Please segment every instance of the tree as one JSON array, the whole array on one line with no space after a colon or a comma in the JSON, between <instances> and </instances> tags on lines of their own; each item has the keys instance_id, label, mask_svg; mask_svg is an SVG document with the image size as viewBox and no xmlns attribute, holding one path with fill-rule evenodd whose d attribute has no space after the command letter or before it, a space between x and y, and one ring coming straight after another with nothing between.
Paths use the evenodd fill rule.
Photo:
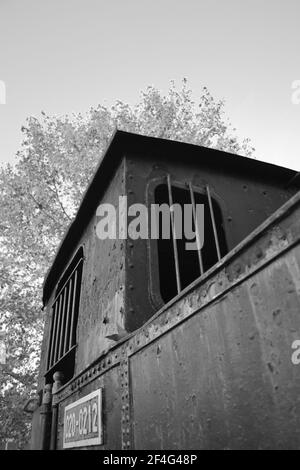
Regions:
<instances>
[{"instance_id":1,"label":"tree","mask_svg":"<svg viewBox=\"0 0 300 470\"><path fill-rule=\"evenodd\" d=\"M115 128L147 135L188 142L251 156L254 150L247 139L240 142L232 126L224 116L224 102L215 100L205 86L197 104L192 99L192 93L185 78L179 91L173 82L166 96L153 87L148 87L141 95L140 101L134 107L119 101L109 108L101 105L91 108L88 113L61 117L49 117L42 111L40 118L30 117L22 128L23 142L14 164L3 167L0 173L1 206L0 237L0 327L6 331L8 351L7 364L0 370L0 420L3 424L0 437L17 438L21 446L28 436L30 419L19 411L26 399L35 393L40 344L44 321L41 303L41 292L42 280L52 260L59 242L75 213L88 182Z\"/></svg>"}]
</instances>

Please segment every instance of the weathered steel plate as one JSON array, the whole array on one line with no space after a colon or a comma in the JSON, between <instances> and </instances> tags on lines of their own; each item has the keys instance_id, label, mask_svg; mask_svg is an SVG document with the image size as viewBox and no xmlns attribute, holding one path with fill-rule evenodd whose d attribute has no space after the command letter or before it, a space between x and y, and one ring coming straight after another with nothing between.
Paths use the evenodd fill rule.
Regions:
<instances>
[{"instance_id":1,"label":"weathered steel plate","mask_svg":"<svg viewBox=\"0 0 300 470\"><path fill-rule=\"evenodd\" d=\"M102 428L102 388L95 391L78 400L65 407L64 414L64 430L63 447L68 448L98 445L102 444L103 437Z\"/></svg>"}]
</instances>

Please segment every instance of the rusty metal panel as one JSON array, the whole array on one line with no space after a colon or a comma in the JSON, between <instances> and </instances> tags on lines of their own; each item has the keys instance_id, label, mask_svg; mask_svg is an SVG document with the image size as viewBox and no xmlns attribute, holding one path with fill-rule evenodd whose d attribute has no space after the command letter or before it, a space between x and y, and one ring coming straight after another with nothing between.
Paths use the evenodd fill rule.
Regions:
<instances>
[{"instance_id":1,"label":"rusty metal panel","mask_svg":"<svg viewBox=\"0 0 300 470\"><path fill-rule=\"evenodd\" d=\"M198 160L186 154L183 162L182 158L175 158L174 154L154 152L145 154L139 153L126 153L126 169L125 173L126 191L128 198L128 204L139 202L149 206L154 202L154 191L157 184L166 183L167 174L171 175L172 183L188 187L189 182L199 190L205 192L208 185L211 191L211 196L216 200L222 212L224 228L228 251L232 250L256 228L288 200L296 192L295 188L286 189L272 174L261 174L235 170L228 166L225 158L222 166L215 167L204 159L205 152L201 149L198 154ZM155 240L138 240L126 240L126 255L125 259L126 267L126 329L131 332L138 328L154 314L158 311L163 304L160 294L157 249Z\"/></svg>"},{"instance_id":2,"label":"rusty metal panel","mask_svg":"<svg viewBox=\"0 0 300 470\"><path fill-rule=\"evenodd\" d=\"M93 446L93 448L100 449L121 449L121 430L120 426L121 418L121 393L120 374L117 366L109 370L108 372L83 386L70 395L64 400L60 402L59 409L58 423L57 444L58 449L63 449L64 415L64 408L68 405L87 395L93 391L102 388L102 412L103 434L103 445ZM91 447L85 447L89 450ZM83 446L81 449L86 449Z\"/></svg>"},{"instance_id":3,"label":"rusty metal panel","mask_svg":"<svg viewBox=\"0 0 300 470\"><path fill-rule=\"evenodd\" d=\"M115 342L107 338L117 330L117 325L124 328L125 264L125 246L123 240L118 240L109 239L101 240L97 237L96 228L99 218L94 214L80 242L84 248L84 257L80 304L77 332L77 338L78 348L76 356L76 364L75 373L80 372L99 357L103 352L108 350ZM124 162L122 162L103 197L99 203L109 203L118 208L119 197L125 191L124 180Z\"/></svg>"},{"instance_id":4,"label":"rusty metal panel","mask_svg":"<svg viewBox=\"0 0 300 470\"><path fill-rule=\"evenodd\" d=\"M58 444L61 448L62 416L64 406L102 386L107 401L104 406L105 435L103 448L188 449L298 448L300 433L300 367L291 363L292 342L300 337L300 219L300 193L266 221L220 262L164 307L138 330L117 344L58 391L54 397L60 411Z\"/></svg>"},{"instance_id":5,"label":"rusty metal panel","mask_svg":"<svg viewBox=\"0 0 300 470\"><path fill-rule=\"evenodd\" d=\"M171 330L132 356L130 362L134 424L134 443L136 448L159 449L221 449L298 448L300 436L300 371L291 361L291 345L294 339L300 339L300 254L297 246L222 297L219 301L210 305L178 327Z\"/></svg>"}]
</instances>

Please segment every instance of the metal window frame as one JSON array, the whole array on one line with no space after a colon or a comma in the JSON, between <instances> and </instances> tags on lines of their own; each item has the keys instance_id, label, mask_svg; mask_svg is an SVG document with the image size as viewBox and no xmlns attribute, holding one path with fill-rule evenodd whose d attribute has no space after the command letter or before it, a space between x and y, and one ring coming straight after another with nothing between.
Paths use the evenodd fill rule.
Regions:
<instances>
[{"instance_id":1,"label":"metal window frame","mask_svg":"<svg viewBox=\"0 0 300 470\"><path fill-rule=\"evenodd\" d=\"M48 347L46 375L50 371L76 347L75 337L75 331L76 303L79 310L82 273L84 256L82 254L58 292L55 293L55 297L51 308L52 314L51 319L50 336ZM76 257L76 253L66 270L66 272Z\"/></svg>"},{"instance_id":2,"label":"metal window frame","mask_svg":"<svg viewBox=\"0 0 300 470\"><path fill-rule=\"evenodd\" d=\"M199 234L197 230L196 215L195 192L206 197L209 207L210 218L214 235L214 240L218 262L223 258L220 251L220 235L216 222L213 204L217 202L223 218L224 209L217 199L211 195L211 188L207 183L201 187L194 185L191 181L185 182L172 179L169 172L164 175L150 181L147 186L147 197L148 205L154 202L154 193L157 186L162 185L166 185L168 189L169 205L173 205L172 187L176 187L188 191L190 195L190 202L192 205L193 219L196 230L196 239L200 278L207 270L204 269ZM163 301L160 291L160 285L157 279L156 269L158 269L159 258L156 240L149 240L149 247L148 251L150 264L150 297L154 302L156 309L172 300L175 296L167 302ZM184 290L181 286L180 269L178 254L177 243L173 233L175 233L174 218L171 210L171 230L173 249L177 290L177 296ZM153 263L153 251L155 254ZM157 267L153 267L156 263ZM151 193L150 198L148 193Z\"/></svg>"}]
</instances>

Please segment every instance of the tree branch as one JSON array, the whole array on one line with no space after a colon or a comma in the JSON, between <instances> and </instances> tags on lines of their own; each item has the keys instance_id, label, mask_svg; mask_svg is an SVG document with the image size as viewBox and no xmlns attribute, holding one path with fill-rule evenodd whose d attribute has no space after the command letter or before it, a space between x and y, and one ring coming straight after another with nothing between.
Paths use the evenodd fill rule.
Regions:
<instances>
[{"instance_id":1,"label":"tree branch","mask_svg":"<svg viewBox=\"0 0 300 470\"><path fill-rule=\"evenodd\" d=\"M14 380L26 386L30 385L29 381L24 378L24 376L22 376L8 369L6 365L2 365L1 364L0 369L4 375L5 374L9 376Z\"/></svg>"},{"instance_id":2,"label":"tree branch","mask_svg":"<svg viewBox=\"0 0 300 470\"><path fill-rule=\"evenodd\" d=\"M67 213L61 201L59 196L58 191L55 180L54 178L52 179L53 183L55 189L54 189L49 185L50 190L54 193L59 204L63 212L69 221L71 221L71 218Z\"/></svg>"}]
</instances>

